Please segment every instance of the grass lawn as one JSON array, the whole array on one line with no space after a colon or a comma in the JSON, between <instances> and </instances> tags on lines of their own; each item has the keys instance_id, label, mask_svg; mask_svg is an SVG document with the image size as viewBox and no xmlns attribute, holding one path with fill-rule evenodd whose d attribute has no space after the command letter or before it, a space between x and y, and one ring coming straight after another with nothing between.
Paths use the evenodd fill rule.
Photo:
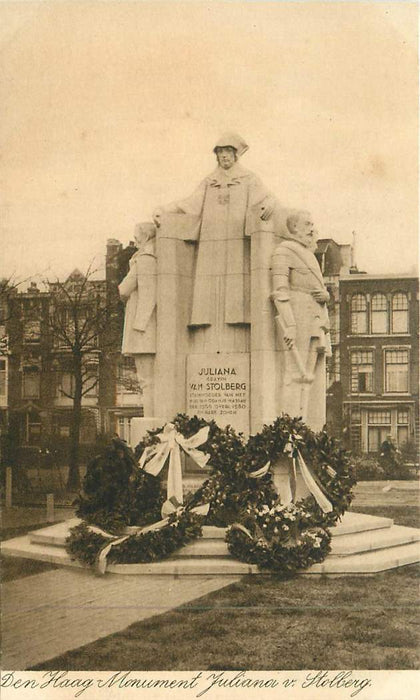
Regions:
<instances>
[{"instance_id":1,"label":"grass lawn","mask_svg":"<svg viewBox=\"0 0 420 700\"><path fill-rule=\"evenodd\" d=\"M358 512L381 517L387 517L393 519L396 524L408 527L420 528L420 508L415 505L408 505L404 506L390 505L385 507L377 505L373 506L351 507L352 512Z\"/></svg>"},{"instance_id":2,"label":"grass lawn","mask_svg":"<svg viewBox=\"0 0 420 700\"><path fill-rule=\"evenodd\" d=\"M297 578L285 581L273 576L251 576L172 611L132 625L123 631L109 636L36 666L36 669L98 670L115 669L125 670L246 669L314 669L418 669L419 661L418 566L414 565L368 577L322 578ZM414 527L418 525L418 507L391 504L356 508L364 512L392 517L396 523Z\"/></svg>"}]
</instances>

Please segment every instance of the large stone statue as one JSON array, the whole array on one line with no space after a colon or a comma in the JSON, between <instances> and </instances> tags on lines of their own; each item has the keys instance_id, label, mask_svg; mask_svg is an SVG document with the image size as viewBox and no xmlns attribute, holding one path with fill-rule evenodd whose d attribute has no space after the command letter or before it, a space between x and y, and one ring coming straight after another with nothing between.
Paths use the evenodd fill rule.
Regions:
<instances>
[{"instance_id":1,"label":"large stone statue","mask_svg":"<svg viewBox=\"0 0 420 700\"><path fill-rule=\"evenodd\" d=\"M144 385L144 418L137 418L139 439L142 430L171 419L179 411L217 421L219 425L231 425L246 435L256 432L283 412L300 417L314 430L322 429L325 419L325 358L329 350L328 317L325 303L328 297L314 253L314 229L310 216L303 213L289 216L285 225L285 212L254 174L242 168L237 159L249 148L239 136L228 133L213 147L219 164L191 196L155 211L155 224L144 224L139 228L138 251L131 260L129 273L120 286L121 296L128 298L122 352L134 356L139 379ZM273 301L276 309L278 332L274 325Z\"/></svg>"},{"instance_id":2,"label":"large stone statue","mask_svg":"<svg viewBox=\"0 0 420 700\"><path fill-rule=\"evenodd\" d=\"M282 359L280 390L277 402L278 412L285 412L293 416L300 416L315 431L322 429L325 422L326 371L324 358L331 355L328 314L326 304L330 296L325 287L319 265L313 251L316 246L316 232L310 215L305 212L299 212L289 216L287 220L288 239L284 240L276 248L272 258L272 281L273 289L272 298L277 311L278 336Z\"/></svg>"},{"instance_id":3,"label":"large stone statue","mask_svg":"<svg viewBox=\"0 0 420 700\"><path fill-rule=\"evenodd\" d=\"M190 240L198 240L189 328L196 329L212 327L210 333L206 335L206 347L214 351L245 350L249 342L244 325L250 323L250 222L257 216L264 221L270 218L275 206L275 200L256 175L241 166L237 160L249 147L239 135L229 133L223 136L214 147L218 164L215 170L205 178L190 197L157 209L154 216L158 226L162 212L183 213L197 217L197 224L190 234Z\"/></svg>"},{"instance_id":4,"label":"large stone statue","mask_svg":"<svg viewBox=\"0 0 420 700\"><path fill-rule=\"evenodd\" d=\"M133 356L135 360L137 376L143 391L143 401L145 415L149 415L152 410L152 400L154 357L156 350L156 311L157 289L157 264L155 252L155 238L156 230L154 224L148 222L137 225L135 239L138 250L131 258L129 262L129 271L119 286L119 292L122 299L126 301L122 347L121 351L125 355Z\"/></svg>"}]
</instances>

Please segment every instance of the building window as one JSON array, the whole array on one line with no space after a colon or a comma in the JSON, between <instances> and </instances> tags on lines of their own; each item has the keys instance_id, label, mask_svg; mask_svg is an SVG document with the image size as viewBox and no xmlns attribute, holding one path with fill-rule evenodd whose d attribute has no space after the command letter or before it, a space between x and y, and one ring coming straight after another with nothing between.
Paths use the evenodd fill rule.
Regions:
<instances>
[{"instance_id":1,"label":"building window","mask_svg":"<svg viewBox=\"0 0 420 700\"><path fill-rule=\"evenodd\" d=\"M95 442L97 434L96 420L94 414L89 411L83 411L80 429L80 443L86 444Z\"/></svg>"},{"instance_id":2,"label":"building window","mask_svg":"<svg viewBox=\"0 0 420 700\"><path fill-rule=\"evenodd\" d=\"M83 377L83 395L89 397L98 397L98 361L93 361L86 364L84 368Z\"/></svg>"},{"instance_id":3,"label":"building window","mask_svg":"<svg viewBox=\"0 0 420 700\"><path fill-rule=\"evenodd\" d=\"M406 445L409 441L409 411L405 409L397 411L397 443L399 447Z\"/></svg>"},{"instance_id":4,"label":"building window","mask_svg":"<svg viewBox=\"0 0 420 700\"><path fill-rule=\"evenodd\" d=\"M371 334L388 334L388 310L387 299L384 294L373 294L371 302Z\"/></svg>"},{"instance_id":5,"label":"building window","mask_svg":"<svg viewBox=\"0 0 420 700\"><path fill-rule=\"evenodd\" d=\"M378 452L382 443L391 432L391 411L386 410L368 411L368 452Z\"/></svg>"},{"instance_id":6,"label":"building window","mask_svg":"<svg viewBox=\"0 0 420 700\"><path fill-rule=\"evenodd\" d=\"M41 441L41 434L42 432L40 419L37 413L28 413L27 415L26 428L27 426L26 437L26 441L28 445L39 445Z\"/></svg>"},{"instance_id":7,"label":"building window","mask_svg":"<svg viewBox=\"0 0 420 700\"><path fill-rule=\"evenodd\" d=\"M126 441L129 446L131 443L131 417L124 417L120 416L118 419L118 434L121 439Z\"/></svg>"},{"instance_id":8,"label":"building window","mask_svg":"<svg viewBox=\"0 0 420 700\"><path fill-rule=\"evenodd\" d=\"M70 425L71 417L69 413L65 412L66 413L58 414L54 415L53 420L53 431L55 435L61 438L70 438Z\"/></svg>"},{"instance_id":9,"label":"building window","mask_svg":"<svg viewBox=\"0 0 420 700\"><path fill-rule=\"evenodd\" d=\"M331 357L327 358L327 384L329 388L334 382L340 381L340 351L338 347L334 346L332 348L332 353Z\"/></svg>"},{"instance_id":10,"label":"building window","mask_svg":"<svg viewBox=\"0 0 420 700\"><path fill-rule=\"evenodd\" d=\"M24 322L23 334L23 338L25 343L39 343L41 336L41 324L39 320L28 320Z\"/></svg>"},{"instance_id":11,"label":"building window","mask_svg":"<svg viewBox=\"0 0 420 700\"><path fill-rule=\"evenodd\" d=\"M368 332L367 313L367 302L364 294L356 294L352 296L351 303L351 332L354 334L365 334Z\"/></svg>"},{"instance_id":12,"label":"building window","mask_svg":"<svg viewBox=\"0 0 420 700\"><path fill-rule=\"evenodd\" d=\"M74 395L74 377L73 373L66 371L62 371L58 373L56 388L56 395L58 399L64 396L71 399Z\"/></svg>"},{"instance_id":13,"label":"building window","mask_svg":"<svg viewBox=\"0 0 420 700\"><path fill-rule=\"evenodd\" d=\"M5 397L7 394L7 366L6 359L0 359L0 397Z\"/></svg>"},{"instance_id":14,"label":"building window","mask_svg":"<svg viewBox=\"0 0 420 700\"><path fill-rule=\"evenodd\" d=\"M29 399L35 398L39 398L40 394L40 372L38 366L24 366L22 374L22 397Z\"/></svg>"},{"instance_id":15,"label":"building window","mask_svg":"<svg viewBox=\"0 0 420 700\"><path fill-rule=\"evenodd\" d=\"M351 353L351 393L372 393L374 384L373 350L358 350Z\"/></svg>"},{"instance_id":16,"label":"building window","mask_svg":"<svg viewBox=\"0 0 420 700\"><path fill-rule=\"evenodd\" d=\"M395 293L392 298L392 334L408 333L408 295L402 292Z\"/></svg>"},{"instance_id":17,"label":"building window","mask_svg":"<svg viewBox=\"0 0 420 700\"><path fill-rule=\"evenodd\" d=\"M140 387L137 375L134 357L128 356L124 356L120 358L117 369L117 389L118 393L139 394L140 392Z\"/></svg>"},{"instance_id":18,"label":"building window","mask_svg":"<svg viewBox=\"0 0 420 700\"><path fill-rule=\"evenodd\" d=\"M385 392L400 393L404 393L408 392L409 386L408 366L409 360L409 354L408 349L400 348L385 349Z\"/></svg>"}]
</instances>

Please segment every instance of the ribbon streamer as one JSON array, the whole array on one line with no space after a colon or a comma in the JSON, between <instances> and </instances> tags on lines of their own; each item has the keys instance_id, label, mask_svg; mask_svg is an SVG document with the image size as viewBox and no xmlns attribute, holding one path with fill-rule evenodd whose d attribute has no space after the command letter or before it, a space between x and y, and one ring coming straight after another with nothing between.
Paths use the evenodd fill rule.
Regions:
<instances>
[{"instance_id":1,"label":"ribbon streamer","mask_svg":"<svg viewBox=\"0 0 420 700\"><path fill-rule=\"evenodd\" d=\"M297 480L296 475L296 460L304 481L309 491L315 499L321 509L325 513L332 512L333 508L331 503L317 484L311 471L305 462L300 452L293 439L290 438L284 449L284 453L289 455L292 460L291 470L289 476L289 482L288 497L286 497L286 502L294 502L296 495L296 484ZM262 478L267 472L270 466L270 462L268 462L261 469L248 475L252 478Z\"/></svg>"},{"instance_id":2,"label":"ribbon streamer","mask_svg":"<svg viewBox=\"0 0 420 700\"><path fill-rule=\"evenodd\" d=\"M106 571L108 555L112 548L118 545L134 535L130 534L115 538L110 542L103 545L96 558L95 565L95 570L97 574L104 575ZM140 536L152 531L159 530L168 524L170 519L169 515L162 520L140 529L136 536ZM190 512L196 513L199 515L206 516L209 510L210 504L208 503L192 508ZM171 513L176 513L180 516L185 510L185 508L173 505L173 509ZM101 529L100 533L109 538L114 537ZM98 532L99 528L89 527L90 530Z\"/></svg>"},{"instance_id":3,"label":"ribbon streamer","mask_svg":"<svg viewBox=\"0 0 420 700\"><path fill-rule=\"evenodd\" d=\"M139 467L153 476L157 476L164 466L169 455L169 464L167 484L167 501L175 499L179 504L183 503L182 473L181 462L181 448L201 468L205 467L211 456L196 449L208 440L209 426L203 427L194 435L186 439L182 434L176 431L174 424L168 422L158 437L161 443L145 448L139 462Z\"/></svg>"},{"instance_id":4,"label":"ribbon streamer","mask_svg":"<svg viewBox=\"0 0 420 700\"><path fill-rule=\"evenodd\" d=\"M311 493L324 513L332 512L333 508L331 503L321 490L315 481L315 480L305 462L299 450L297 450L297 459L304 482Z\"/></svg>"},{"instance_id":5,"label":"ribbon streamer","mask_svg":"<svg viewBox=\"0 0 420 700\"><path fill-rule=\"evenodd\" d=\"M254 479L261 478L266 475L268 471L270 466L270 461L268 461L265 465L255 472L249 473L249 477Z\"/></svg>"}]
</instances>

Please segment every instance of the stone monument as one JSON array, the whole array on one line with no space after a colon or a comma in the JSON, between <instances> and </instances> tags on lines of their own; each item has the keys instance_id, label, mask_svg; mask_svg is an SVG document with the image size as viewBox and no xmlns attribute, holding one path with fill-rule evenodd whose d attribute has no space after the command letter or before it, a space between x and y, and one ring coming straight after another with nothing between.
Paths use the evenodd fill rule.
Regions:
<instances>
[{"instance_id":1,"label":"stone monument","mask_svg":"<svg viewBox=\"0 0 420 700\"><path fill-rule=\"evenodd\" d=\"M289 216L286 227L278 223L286 217L279 203L254 174L242 167L238 160L249 147L237 134L225 134L214 147L218 165L189 198L155 209L155 228L150 224L146 243L142 243L120 288L121 294L128 298L123 350L134 355L140 377L145 385L145 418L133 419L134 441L139 440L150 427L160 426L180 411L214 420L222 427L229 424L246 435L256 432L283 412L302 415L313 429L320 429L325 421L325 390L321 402L310 399L324 384L327 316L325 305L327 295L317 261L311 249L315 233L305 214ZM297 275L305 276L306 290L297 289ZM131 321L133 304L141 324L134 328ZM294 316L297 335L291 339L289 321ZM134 349L126 339L140 334L140 341ZM286 268L289 255L291 259L290 278ZM305 237L311 227L309 248Z\"/></svg>"}]
</instances>

